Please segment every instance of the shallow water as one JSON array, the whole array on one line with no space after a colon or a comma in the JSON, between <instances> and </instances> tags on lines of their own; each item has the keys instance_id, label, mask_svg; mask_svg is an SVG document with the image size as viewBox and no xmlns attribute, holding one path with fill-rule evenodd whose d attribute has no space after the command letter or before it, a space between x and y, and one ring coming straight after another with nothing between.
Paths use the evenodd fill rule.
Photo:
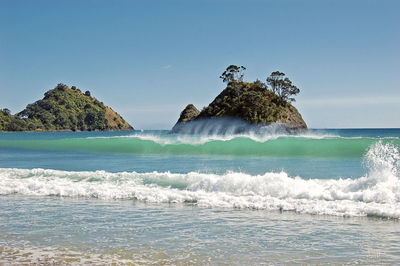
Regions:
<instances>
[{"instance_id":1,"label":"shallow water","mask_svg":"<svg viewBox=\"0 0 400 266\"><path fill-rule=\"evenodd\" d=\"M53 263L106 263L113 262L147 264L260 264L330 263L393 264L400 260L400 167L399 145L400 129L368 129L362 130L314 130L306 134L295 136L271 134L213 135L171 135L164 131L124 132L4 133L0 134L0 254L0 263Z\"/></svg>"},{"instance_id":2,"label":"shallow water","mask_svg":"<svg viewBox=\"0 0 400 266\"><path fill-rule=\"evenodd\" d=\"M54 258L61 261L73 257L79 263L86 259L90 262L113 261L130 261L140 263L223 263L230 264L289 263L392 263L400 257L400 233L398 220L390 220L378 218L355 217L347 218L323 215L307 215L290 212L243 210L231 210L216 208L200 208L190 204L146 204L139 201L102 201L90 199L77 199L53 197L31 197L14 195L1 197L0 204L4 214L0 221L2 232L1 246L8 248L2 251L2 261L6 261L12 257L11 252L30 253L29 258L39 261ZM23 256L17 255L18 260L24 261Z\"/></svg>"}]
</instances>

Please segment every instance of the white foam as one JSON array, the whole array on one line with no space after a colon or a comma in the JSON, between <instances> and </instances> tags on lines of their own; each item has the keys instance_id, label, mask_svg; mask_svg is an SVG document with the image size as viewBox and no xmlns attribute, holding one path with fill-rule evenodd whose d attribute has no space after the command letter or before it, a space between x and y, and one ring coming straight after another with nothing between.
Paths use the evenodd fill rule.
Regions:
<instances>
[{"instance_id":1,"label":"white foam","mask_svg":"<svg viewBox=\"0 0 400 266\"><path fill-rule=\"evenodd\" d=\"M201 135L179 134L160 135L154 134L137 134L125 136L99 137L89 137L86 139L98 139L129 138L133 138L147 141L151 141L157 143L161 145L176 145L180 144L201 145L209 142L216 141L228 141L239 138L250 139L256 142L262 143L280 138L286 138L290 137L295 138L320 139L337 138L341 138L335 135L321 134L305 133L296 135L278 134L258 134L253 132L249 132L251 133L220 135L216 134L212 135Z\"/></svg>"},{"instance_id":2,"label":"white foam","mask_svg":"<svg viewBox=\"0 0 400 266\"><path fill-rule=\"evenodd\" d=\"M5 195L17 193L25 195L75 197L90 197L104 199L135 199L146 202L159 203L179 203L190 202L202 207L243 208L274 210L289 210L303 213L336 215L343 216L359 216L374 215L395 218L400 218L400 182L399 178L400 160L400 153L394 145L377 142L368 151L365 160L365 164L369 169L368 175L355 179L312 179L308 180L297 177L289 177L286 172L274 173L266 173L262 175L250 175L245 173L229 172L221 175L192 172L184 174L151 172L147 173L127 172L112 173L103 171L74 172L42 169L20 169L0 168L0 194Z\"/></svg>"}]
</instances>

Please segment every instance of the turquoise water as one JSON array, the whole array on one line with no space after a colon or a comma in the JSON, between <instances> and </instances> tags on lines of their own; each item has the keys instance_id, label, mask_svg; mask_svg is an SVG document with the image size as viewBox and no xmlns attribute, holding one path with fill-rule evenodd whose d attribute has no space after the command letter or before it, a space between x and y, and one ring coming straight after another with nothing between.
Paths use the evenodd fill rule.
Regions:
<instances>
[{"instance_id":1,"label":"turquoise water","mask_svg":"<svg viewBox=\"0 0 400 266\"><path fill-rule=\"evenodd\" d=\"M190 264L331 263L335 264L352 263L397 263L400 259L400 153L400 129L367 129L321 130L316 129L299 135L284 135L271 132L249 132L238 135L177 135L164 131L23 133L0 133L0 208L3 214L0 219L0 263L18 262L63 263L89 263Z\"/></svg>"}]
</instances>

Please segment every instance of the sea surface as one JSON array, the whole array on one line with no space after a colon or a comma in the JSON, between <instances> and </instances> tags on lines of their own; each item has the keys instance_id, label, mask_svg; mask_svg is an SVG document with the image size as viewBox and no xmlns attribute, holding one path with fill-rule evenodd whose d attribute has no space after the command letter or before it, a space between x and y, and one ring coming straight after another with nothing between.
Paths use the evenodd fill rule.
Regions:
<instances>
[{"instance_id":1,"label":"sea surface","mask_svg":"<svg viewBox=\"0 0 400 266\"><path fill-rule=\"evenodd\" d=\"M305 133L294 135L281 134L273 130L217 134L213 131L199 132L193 135L171 134L167 131L93 132L0 133L0 264L54 263L59 264L106 264L110 263L157 264L215 264L238 265L269 264L397 264L400 259L400 129L313 129Z\"/></svg>"}]
</instances>

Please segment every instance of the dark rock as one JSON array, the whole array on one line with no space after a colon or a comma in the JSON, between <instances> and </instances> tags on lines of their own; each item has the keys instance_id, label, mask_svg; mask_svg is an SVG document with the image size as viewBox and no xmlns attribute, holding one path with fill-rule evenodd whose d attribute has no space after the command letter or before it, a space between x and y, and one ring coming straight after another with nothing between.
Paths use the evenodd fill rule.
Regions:
<instances>
[{"instance_id":1,"label":"dark rock","mask_svg":"<svg viewBox=\"0 0 400 266\"><path fill-rule=\"evenodd\" d=\"M200 111L192 104L188 104L183 111L182 111L178 120L178 123L191 121L195 119L200 113Z\"/></svg>"}]
</instances>

